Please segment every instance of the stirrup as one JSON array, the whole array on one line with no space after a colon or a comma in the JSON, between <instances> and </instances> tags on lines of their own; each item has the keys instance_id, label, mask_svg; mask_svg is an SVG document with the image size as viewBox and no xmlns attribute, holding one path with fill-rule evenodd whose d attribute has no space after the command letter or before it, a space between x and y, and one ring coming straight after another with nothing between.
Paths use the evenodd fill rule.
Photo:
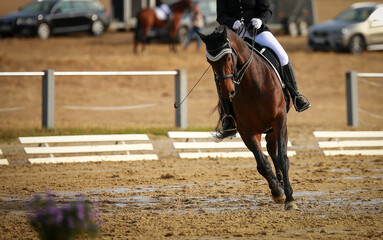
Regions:
<instances>
[{"instance_id":1,"label":"stirrup","mask_svg":"<svg viewBox=\"0 0 383 240\"><path fill-rule=\"evenodd\" d=\"M231 115L229 114L225 114L222 119L222 131L225 132L233 131L237 131L237 126L235 118ZM223 125L224 119L226 119L227 118L231 118L233 122L233 125L235 125L231 128L227 129L223 129Z\"/></svg>"},{"instance_id":2,"label":"stirrup","mask_svg":"<svg viewBox=\"0 0 383 240\"><path fill-rule=\"evenodd\" d=\"M293 103L296 111L298 112L302 112L306 110L310 107L311 107L311 103L310 101L305 95L301 94L297 94L294 98L294 99ZM302 108L300 109L298 109L296 102L298 97L303 97L306 101L307 104Z\"/></svg>"}]
</instances>

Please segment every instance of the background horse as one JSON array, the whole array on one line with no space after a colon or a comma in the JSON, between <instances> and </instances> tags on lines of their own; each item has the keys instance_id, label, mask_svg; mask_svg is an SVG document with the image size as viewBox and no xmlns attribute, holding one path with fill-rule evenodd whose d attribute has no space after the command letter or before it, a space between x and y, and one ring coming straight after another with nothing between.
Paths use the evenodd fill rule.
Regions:
<instances>
[{"instance_id":1,"label":"background horse","mask_svg":"<svg viewBox=\"0 0 383 240\"><path fill-rule=\"evenodd\" d=\"M245 42L238 35L225 27L221 26L208 36L198 33L206 45L208 62L212 67L215 74L215 78L219 81L218 93L222 97L231 99L237 124L237 129L241 137L249 150L254 154L257 164L257 170L268 182L274 202L283 203L284 198L285 210L297 209L293 196L293 190L290 184L288 173L289 169L289 160L287 154L287 144L288 140L287 129L287 110L282 87L280 80L270 66L256 54L251 51ZM262 151L261 144L261 135L266 132L267 150L273 161L276 173L275 174L267 157Z\"/></svg>"},{"instance_id":2,"label":"background horse","mask_svg":"<svg viewBox=\"0 0 383 240\"><path fill-rule=\"evenodd\" d=\"M175 52L176 50L175 46L176 40L176 36L178 32L179 27L183 12L187 9L192 7L192 0L182 0L175 3L170 6L172 13L170 17L170 27L167 20L162 20L158 19L156 15L155 10L151 8L147 8L140 10L137 16L137 25L135 30L134 43L134 52L137 53L139 43L143 44L142 45L142 52L144 52L146 47L147 37L149 32L153 27L160 28L165 28L169 27L170 45L171 51Z\"/></svg>"}]
</instances>

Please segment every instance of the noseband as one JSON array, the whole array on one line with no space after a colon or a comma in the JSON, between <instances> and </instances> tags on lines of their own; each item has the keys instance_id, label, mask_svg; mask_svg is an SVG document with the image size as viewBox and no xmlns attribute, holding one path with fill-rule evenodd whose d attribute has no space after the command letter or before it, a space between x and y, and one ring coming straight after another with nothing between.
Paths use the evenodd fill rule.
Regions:
<instances>
[{"instance_id":1,"label":"noseband","mask_svg":"<svg viewBox=\"0 0 383 240\"><path fill-rule=\"evenodd\" d=\"M229 39L227 39L227 43L226 43L218 49L211 50L206 52L207 59L213 62L219 61L221 58L228 54L232 54L233 64L233 69L234 69L232 74L222 75L218 75L218 74L214 72L215 79L221 81L223 81L231 78L235 89L235 85L239 85L246 71L249 67L252 61L253 57L253 52L251 52L251 55L241 68L238 70L237 66L237 62L238 54L236 50L232 46L229 41ZM214 55L209 52L218 52L219 50L219 53ZM233 96L231 98L235 96L233 94Z\"/></svg>"}]
</instances>

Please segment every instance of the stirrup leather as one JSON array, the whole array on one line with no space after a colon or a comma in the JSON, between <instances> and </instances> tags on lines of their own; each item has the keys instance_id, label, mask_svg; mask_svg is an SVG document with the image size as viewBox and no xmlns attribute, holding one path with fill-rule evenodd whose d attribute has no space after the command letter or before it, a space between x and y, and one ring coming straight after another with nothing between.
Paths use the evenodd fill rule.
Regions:
<instances>
[{"instance_id":1,"label":"stirrup leather","mask_svg":"<svg viewBox=\"0 0 383 240\"><path fill-rule=\"evenodd\" d=\"M302 111L309 109L307 108L311 107L311 103L310 101L305 95L301 94L297 94L294 98L293 105L294 103L295 110L299 112L304 112ZM306 101L309 104L307 105L303 108L302 109L298 109L296 102L298 97L303 97Z\"/></svg>"},{"instance_id":2,"label":"stirrup leather","mask_svg":"<svg viewBox=\"0 0 383 240\"><path fill-rule=\"evenodd\" d=\"M232 131L237 131L237 126L235 118L230 114L225 114L222 119L222 123L223 125L224 119L229 118L231 118L233 122L233 127L228 129L222 129L224 133L225 132ZM221 127L223 128L223 126Z\"/></svg>"}]
</instances>

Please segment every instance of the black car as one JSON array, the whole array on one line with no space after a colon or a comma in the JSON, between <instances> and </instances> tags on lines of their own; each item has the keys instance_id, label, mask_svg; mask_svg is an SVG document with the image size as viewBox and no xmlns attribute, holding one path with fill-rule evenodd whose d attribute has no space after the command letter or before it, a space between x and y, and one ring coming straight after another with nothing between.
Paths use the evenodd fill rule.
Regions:
<instances>
[{"instance_id":1,"label":"black car","mask_svg":"<svg viewBox=\"0 0 383 240\"><path fill-rule=\"evenodd\" d=\"M16 12L8 14L0 18L0 36L26 35L31 36L37 35L41 39L45 39L54 34L78 32L82 32L86 31L96 36L101 35L108 28L110 20L110 16L101 3L96 0L41 0L32 2L21 8Z\"/></svg>"}]
</instances>

